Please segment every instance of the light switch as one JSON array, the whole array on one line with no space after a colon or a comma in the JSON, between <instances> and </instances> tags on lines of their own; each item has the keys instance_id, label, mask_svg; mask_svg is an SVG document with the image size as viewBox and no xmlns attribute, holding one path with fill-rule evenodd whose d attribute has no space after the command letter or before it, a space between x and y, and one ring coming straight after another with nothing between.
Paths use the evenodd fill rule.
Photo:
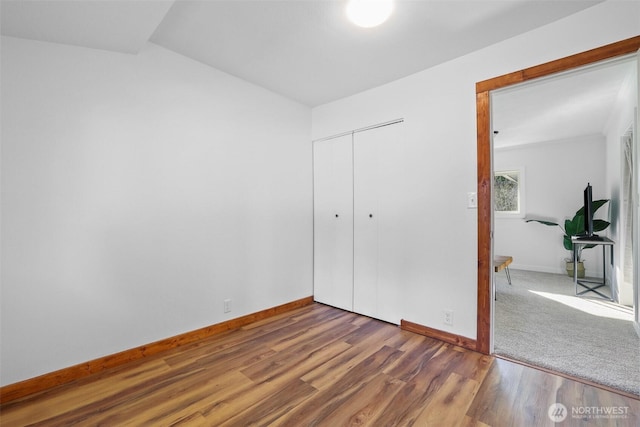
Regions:
<instances>
[{"instance_id":1,"label":"light switch","mask_svg":"<svg viewBox=\"0 0 640 427\"><path fill-rule=\"evenodd\" d=\"M468 192L467 195L467 206L469 209L473 208L477 208L477 193L475 192Z\"/></svg>"}]
</instances>

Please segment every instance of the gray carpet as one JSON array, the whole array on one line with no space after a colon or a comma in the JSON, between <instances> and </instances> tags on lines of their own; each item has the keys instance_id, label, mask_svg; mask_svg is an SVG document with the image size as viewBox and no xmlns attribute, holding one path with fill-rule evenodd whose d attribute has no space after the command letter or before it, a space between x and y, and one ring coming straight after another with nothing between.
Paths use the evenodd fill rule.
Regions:
<instances>
[{"instance_id":1,"label":"gray carpet","mask_svg":"<svg viewBox=\"0 0 640 427\"><path fill-rule=\"evenodd\" d=\"M508 285L505 274L501 272L496 274L497 297L494 326L494 339L495 353L504 356L595 382L640 396L640 339L632 326L632 309L610 303L603 299L588 297L575 297L573 279L563 275L525 271L511 269L512 286Z\"/></svg>"}]
</instances>

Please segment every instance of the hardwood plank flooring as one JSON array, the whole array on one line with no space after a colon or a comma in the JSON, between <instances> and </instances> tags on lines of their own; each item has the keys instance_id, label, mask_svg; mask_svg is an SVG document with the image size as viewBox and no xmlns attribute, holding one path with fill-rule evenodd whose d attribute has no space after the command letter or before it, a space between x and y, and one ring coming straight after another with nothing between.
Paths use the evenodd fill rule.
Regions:
<instances>
[{"instance_id":1,"label":"hardwood plank flooring","mask_svg":"<svg viewBox=\"0 0 640 427\"><path fill-rule=\"evenodd\" d=\"M0 426L147 426L444 426L555 426L548 414L550 405L560 403L567 409L562 426L640 426L640 401L508 361L484 355L406 331L396 326L320 304L314 304L107 371L0 407Z\"/></svg>"}]
</instances>

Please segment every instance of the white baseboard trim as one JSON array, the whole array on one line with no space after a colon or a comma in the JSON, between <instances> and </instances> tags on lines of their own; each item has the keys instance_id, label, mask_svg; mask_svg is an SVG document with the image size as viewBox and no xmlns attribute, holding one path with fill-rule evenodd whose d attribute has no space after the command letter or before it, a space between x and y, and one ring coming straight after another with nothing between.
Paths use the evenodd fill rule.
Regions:
<instances>
[{"instance_id":1,"label":"white baseboard trim","mask_svg":"<svg viewBox=\"0 0 640 427\"><path fill-rule=\"evenodd\" d=\"M559 267L557 268L553 268L546 266L532 265L520 264L515 262L510 265L510 269L521 270L546 273L566 275L566 270ZM585 274L590 277L602 277L602 271L597 269L594 271L587 268ZM610 276L608 272L607 277L607 281L610 282Z\"/></svg>"},{"instance_id":2,"label":"white baseboard trim","mask_svg":"<svg viewBox=\"0 0 640 427\"><path fill-rule=\"evenodd\" d=\"M532 265L520 264L515 262L510 265L510 269L531 271L547 273L558 274L566 274L566 271L559 268L551 268L544 266Z\"/></svg>"}]
</instances>

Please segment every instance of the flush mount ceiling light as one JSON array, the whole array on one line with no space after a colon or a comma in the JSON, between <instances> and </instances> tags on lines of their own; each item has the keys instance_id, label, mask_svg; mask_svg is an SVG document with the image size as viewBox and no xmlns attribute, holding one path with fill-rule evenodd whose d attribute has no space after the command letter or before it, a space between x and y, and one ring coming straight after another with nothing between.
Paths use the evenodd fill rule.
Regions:
<instances>
[{"instance_id":1,"label":"flush mount ceiling light","mask_svg":"<svg viewBox=\"0 0 640 427\"><path fill-rule=\"evenodd\" d=\"M393 0L349 0L346 7L346 13L349 19L355 24L361 27L368 28L378 26L387 20L393 11Z\"/></svg>"}]
</instances>

